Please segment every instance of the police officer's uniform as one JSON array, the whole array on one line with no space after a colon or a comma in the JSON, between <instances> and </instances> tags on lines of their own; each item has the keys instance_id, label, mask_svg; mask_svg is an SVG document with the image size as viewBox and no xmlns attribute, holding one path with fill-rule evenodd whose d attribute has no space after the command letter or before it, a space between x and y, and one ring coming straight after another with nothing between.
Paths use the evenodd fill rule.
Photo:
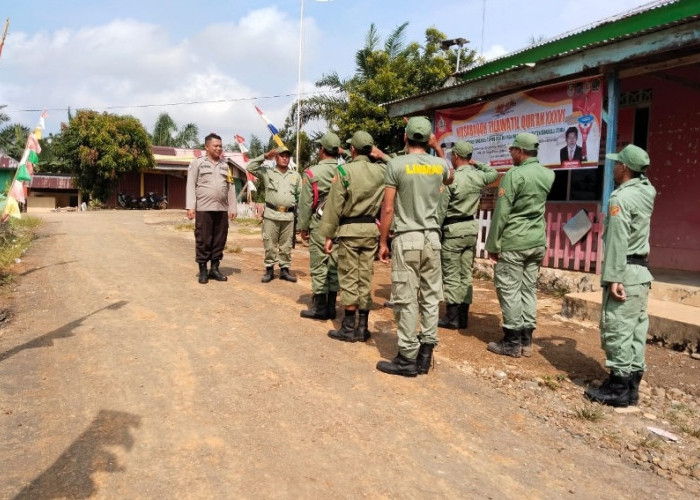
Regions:
<instances>
[{"instance_id":1,"label":"police officer's uniform","mask_svg":"<svg viewBox=\"0 0 700 500\"><path fill-rule=\"evenodd\" d=\"M272 168L263 165L264 155L260 155L251 161L246 169L257 177L262 179L265 187L265 210L263 214L263 225L262 232L265 255L263 261L269 275L274 266L278 262L282 273L289 275L288 271L291 264L291 255L294 220L294 215L301 185L301 179L298 173L289 168L283 172L276 167ZM281 147L276 149L278 154L290 151L285 147Z\"/></svg>"},{"instance_id":2,"label":"police officer's uniform","mask_svg":"<svg viewBox=\"0 0 700 500\"><path fill-rule=\"evenodd\" d=\"M342 327L338 330L329 330L329 336L335 339L352 342L365 341L369 338L368 317L372 304L371 293L374 260L377 252L379 231L376 222L383 201L385 168L384 163L372 163L367 155L371 152L373 144L371 135L363 131L357 131L349 142L359 154L346 165L338 166L319 227L319 232L326 238L337 238L338 254L338 271L341 294L341 305L346 306L355 306L360 310L357 328L355 324L355 309L345 309Z\"/></svg>"},{"instance_id":3,"label":"police officer's uniform","mask_svg":"<svg viewBox=\"0 0 700 500\"><path fill-rule=\"evenodd\" d=\"M302 174L302 186L299 204L298 229L309 232L309 256L313 298L313 304L310 310L301 312L302 317L317 319L334 319L336 299L338 290L337 253L335 248L330 256L324 251L325 238L318 229L321 218L338 164L337 158L324 158L315 165L307 168ZM337 155L340 145L340 141L336 134L326 133L317 143L329 153Z\"/></svg>"},{"instance_id":4,"label":"police officer's uniform","mask_svg":"<svg viewBox=\"0 0 700 500\"><path fill-rule=\"evenodd\" d=\"M473 164L465 163L455 169L453 184L445 187L440 200L439 217L442 227L442 239L441 260L444 292L447 312L445 320L439 320L439 326L454 329L468 327L468 311L473 298L472 270L479 227L479 222L474 218L479 206L481 190L499 177L498 170L479 162ZM466 159L470 157L474 147L467 141L458 141L451 150L451 154Z\"/></svg>"},{"instance_id":5,"label":"police officer's uniform","mask_svg":"<svg viewBox=\"0 0 700 500\"><path fill-rule=\"evenodd\" d=\"M625 406L638 403L638 387L646 367L644 356L649 323L647 311L648 292L653 278L647 266L649 247L650 222L656 191L645 174L649 163L649 156L643 149L629 144L618 154L609 154L608 157L622 163L639 175L619 185L611 194L604 223L605 227L603 236L604 256L601 278L603 293L600 325L601 343L606 355L605 366L610 369L611 377L599 390L586 390L586 396L592 400L616 406ZM614 283L622 283L626 295L624 301L615 300L611 295L610 286Z\"/></svg>"},{"instance_id":6,"label":"police officer's uniform","mask_svg":"<svg viewBox=\"0 0 700 500\"><path fill-rule=\"evenodd\" d=\"M500 182L497 201L485 247L490 254L500 254L495 269L495 285L502 312L504 339L499 343L489 343L488 349L499 354L520 357L523 352L523 343L526 347L525 356L530 355L532 333L536 327L536 282L540 266L546 252L546 224L544 216L546 200L555 176L553 171L541 165L535 156L526 159L518 166L512 167L504 176ZM510 147L528 151L537 151L539 144L536 135L528 133L522 133L517 135Z\"/></svg>"}]
</instances>

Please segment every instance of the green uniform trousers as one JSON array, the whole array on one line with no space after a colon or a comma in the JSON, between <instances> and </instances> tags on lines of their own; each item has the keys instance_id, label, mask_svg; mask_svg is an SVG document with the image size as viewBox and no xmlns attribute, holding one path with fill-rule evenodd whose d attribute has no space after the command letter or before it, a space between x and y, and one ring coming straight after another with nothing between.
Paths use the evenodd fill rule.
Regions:
<instances>
[{"instance_id":1,"label":"green uniform trousers","mask_svg":"<svg viewBox=\"0 0 700 500\"><path fill-rule=\"evenodd\" d=\"M647 302L650 283L633 285L624 285L626 297L624 302L618 301L611 297L608 286L603 287L601 319L600 323L601 339L601 344L606 354L606 365L615 375L627 376L636 371L645 371L645 350L649 321L647 311Z\"/></svg>"},{"instance_id":2,"label":"green uniform trousers","mask_svg":"<svg viewBox=\"0 0 700 500\"><path fill-rule=\"evenodd\" d=\"M374 260L377 252L378 242L376 237L343 237L338 239L338 276L341 293L341 306L357 306L361 310L370 310L372 305L371 291Z\"/></svg>"},{"instance_id":3,"label":"green uniform trousers","mask_svg":"<svg viewBox=\"0 0 700 500\"><path fill-rule=\"evenodd\" d=\"M495 267L495 285L503 317L503 328L518 330L536 327L536 284L539 270L547 248L543 246L524 250L501 252L498 262Z\"/></svg>"},{"instance_id":4,"label":"green uniform trousers","mask_svg":"<svg viewBox=\"0 0 700 500\"><path fill-rule=\"evenodd\" d=\"M472 273L477 235L466 235L457 237L443 239L441 253L442 272L445 300L449 304L472 303L473 291Z\"/></svg>"},{"instance_id":5,"label":"green uniform trousers","mask_svg":"<svg viewBox=\"0 0 700 500\"><path fill-rule=\"evenodd\" d=\"M311 230L309 238L310 273L312 285L312 292L315 294L325 294L330 291L338 292L337 248L335 246L331 255L326 254L324 248L326 238L317 230Z\"/></svg>"},{"instance_id":6,"label":"green uniform trousers","mask_svg":"<svg viewBox=\"0 0 700 500\"><path fill-rule=\"evenodd\" d=\"M394 303L393 309L397 325L398 347L399 353L410 359L416 359L421 343L438 344L437 329L439 303L442 299L442 277L440 259L440 244L438 231L421 231L397 234L392 243L392 287L391 296ZM420 334L417 332L420 314Z\"/></svg>"},{"instance_id":7,"label":"green uniform trousers","mask_svg":"<svg viewBox=\"0 0 700 500\"><path fill-rule=\"evenodd\" d=\"M277 221L264 218L262 231L265 256L264 261L265 267L272 267L278 262L280 268L289 268L291 264L292 234L294 221Z\"/></svg>"}]
</instances>

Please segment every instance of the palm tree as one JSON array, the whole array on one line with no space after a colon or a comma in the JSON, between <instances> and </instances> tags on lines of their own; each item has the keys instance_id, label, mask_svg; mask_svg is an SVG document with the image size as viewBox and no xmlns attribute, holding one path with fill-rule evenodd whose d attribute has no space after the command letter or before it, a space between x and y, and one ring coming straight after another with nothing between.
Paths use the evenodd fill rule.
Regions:
<instances>
[{"instance_id":1,"label":"palm tree","mask_svg":"<svg viewBox=\"0 0 700 500\"><path fill-rule=\"evenodd\" d=\"M199 144L198 139L198 126L192 122L185 125L179 130L175 123L168 113L161 113L157 119L151 136L154 145L188 148L194 148Z\"/></svg>"},{"instance_id":2,"label":"palm tree","mask_svg":"<svg viewBox=\"0 0 700 500\"><path fill-rule=\"evenodd\" d=\"M30 130L28 127L18 124L10 124L0 129L0 149L7 155L18 160L22 157Z\"/></svg>"}]
</instances>

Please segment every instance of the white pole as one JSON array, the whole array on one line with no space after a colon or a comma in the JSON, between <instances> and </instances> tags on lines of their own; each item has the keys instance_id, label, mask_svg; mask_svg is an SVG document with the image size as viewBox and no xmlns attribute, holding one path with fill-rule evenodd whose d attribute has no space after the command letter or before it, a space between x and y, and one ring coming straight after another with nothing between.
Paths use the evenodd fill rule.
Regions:
<instances>
[{"instance_id":1,"label":"white pole","mask_svg":"<svg viewBox=\"0 0 700 500\"><path fill-rule=\"evenodd\" d=\"M303 28L304 6L304 0L301 0L300 17L299 51L298 64L298 76L297 99L297 110L296 145L296 157L297 169L300 169L300 144L301 122L301 89L303 41Z\"/></svg>"}]
</instances>

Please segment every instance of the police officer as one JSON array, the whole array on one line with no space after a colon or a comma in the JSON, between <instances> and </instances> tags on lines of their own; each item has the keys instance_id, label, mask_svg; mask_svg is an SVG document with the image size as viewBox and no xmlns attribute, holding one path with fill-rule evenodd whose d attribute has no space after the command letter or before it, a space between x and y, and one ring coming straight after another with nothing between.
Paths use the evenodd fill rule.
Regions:
<instances>
[{"instance_id":1,"label":"police officer","mask_svg":"<svg viewBox=\"0 0 700 500\"><path fill-rule=\"evenodd\" d=\"M309 242L310 274L312 283L313 301L310 309L301 311L301 317L322 320L336 318L336 301L338 289L337 260L337 251L327 255L324 248L325 240L318 229L321 217L338 163L338 157L341 151L340 140L336 134L328 132L317 141L319 162L315 165L306 169L302 175L302 186L299 204L299 216L298 225L302 239Z\"/></svg>"},{"instance_id":2,"label":"police officer","mask_svg":"<svg viewBox=\"0 0 700 500\"><path fill-rule=\"evenodd\" d=\"M389 159L374 144L372 136L364 131L356 131L349 141L351 160L347 165L338 166L318 230L325 238L325 250L329 255L334 249L333 239L337 237L338 253L338 272L344 316L340 329L328 331L329 337L346 342L366 341L371 335L368 326L369 311L372 305L371 292L373 265L377 250L379 231L375 222L382 204L385 167L384 163L372 163L370 158ZM358 308L360 317L356 318Z\"/></svg>"},{"instance_id":3,"label":"police officer","mask_svg":"<svg viewBox=\"0 0 700 500\"><path fill-rule=\"evenodd\" d=\"M392 292L393 310L397 324L398 354L392 361L379 361L376 368L385 373L412 377L429 371L434 347L437 343L438 306L442 296L442 281L440 261L440 226L438 218L438 208L441 186L453 182L453 171L444 159L442 149L432 133L432 126L426 117L413 117L406 123L405 138L408 154L391 159L386 168L384 201L382 207L379 259L386 264L389 260L388 236L395 217L394 236L392 244ZM429 146L436 150L439 159L427 153ZM421 332L417 334L419 315Z\"/></svg>"},{"instance_id":4,"label":"police officer","mask_svg":"<svg viewBox=\"0 0 700 500\"><path fill-rule=\"evenodd\" d=\"M495 263L495 285L503 317L502 327L504 334L502 341L489 343L487 349L493 353L515 357L532 355L532 334L536 326L536 282L540 266L545 254L546 246L545 220L544 216L546 199L555 178L554 172L541 165L537 159L539 143L536 135L529 133L519 133L509 148L514 166L504 176L500 182L497 201L485 247L491 261Z\"/></svg>"},{"instance_id":5,"label":"police officer","mask_svg":"<svg viewBox=\"0 0 700 500\"><path fill-rule=\"evenodd\" d=\"M455 170L454 182L445 188L440 199L440 219L442 226L442 242L441 257L443 284L446 304L446 319L438 321L438 326L451 329L468 328L468 314L473 295L472 278L472 270L479 225L474 216L478 208L482 188L499 178L497 170L472 159L473 147L471 143L464 141L458 141L451 150L451 162Z\"/></svg>"},{"instance_id":6,"label":"police officer","mask_svg":"<svg viewBox=\"0 0 700 500\"><path fill-rule=\"evenodd\" d=\"M188 168L186 192L186 207L188 220L195 219L196 260L199 266L198 282L202 284L208 283L209 278L219 281L227 281L227 277L220 272L219 266L227 240L229 225L227 215L233 220L237 214L237 202L235 188L228 165L224 159L221 137L211 132L205 139L205 147L206 155L192 160ZM211 260L211 269L207 273L207 264Z\"/></svg>"},{"instance_id":7,"label":"police officer","mask_svg":"<svg viewBox=\"0 0 700 500\"><path fill-rule=\"evenodd\" d=\"M608 154L607 157L616 161L613 173L617 187L611 194L604 223L604 257L601 277L603 292L600 326L602 346L606 354L606 367L610 369L610 376L599 389L588 388L584 394L589 400L617 407L624 407L637 404L639 397L638 389L645 369L645 348L649 322L647 312L648 291L653 278L647 266L649 247L650 222L656 191L645 175L650 162L647 152L634 145L628 145L617 154Z\"/></svg>"},{"instance_id":8,"label":"police officer","mask_svg":"<svg viewBox=\"0 0 700 500\"><path fill-rule=\"evenodd\" d=\"M290 274L291 255L294 221L294 213L299 195L301 182L299 174L288 168L292 153L285 145L271 150L253 159L247 166L247 170L258 177L262 178L265 189L265 203L266 207L263 216L263 241L265 254L264 261L266 271L261 280L265 284L274 278L274 265L279 262L280 272L280 279L296 283L297 278ZM275 159L275 166L271 168L263 165L263 161Z\"/></svg>"}]
</instances>

